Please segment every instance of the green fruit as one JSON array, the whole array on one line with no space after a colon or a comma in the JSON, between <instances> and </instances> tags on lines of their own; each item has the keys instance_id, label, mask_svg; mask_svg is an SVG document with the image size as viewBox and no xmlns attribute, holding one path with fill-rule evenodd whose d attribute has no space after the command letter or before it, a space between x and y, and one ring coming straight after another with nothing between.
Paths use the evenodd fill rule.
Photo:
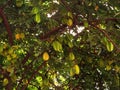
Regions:
<instances>
[{"instance_id":1,"label":"green fruit","mask_svg":"<svg viewBox=\"0 0 120 90\"><path fill-rule=\"evenodd\" d=\"M62 44L60 42L56 41L55 40L52 44L53 47L55 51L57 51L61 52L62 50Z\"/></svg>"},{"instance_id":2,"label":"green fruit","mask_svg":"<svg viewBox=\"0 0 120 90\"><path fill-rule=\"evenodd\" d=\"M107 65L106 68L107 72L108 71L112 69L110 65Z\"/></svg>"},{"instance_id":3,"label":"green fruit","mask_svg":"<svg viewBox=\"0 0 120 90\"><path fill-rule=\"evenodd\" d=\"M71 49L73 47L73 43L72 42L68 42L68 45Z\"/></svg>"},{"instance_id":4,"label":"green fruit","mask_svg":"<svg viewBox=\"0 0 120 90\"><path fill-rule=\"evenodd\" d=\"M34 18L35 22L40 23L41 21L40 14L36 14Z\"/></svg>"},{"instance_id":5,"label":"green fruit","mask_svg":"<svg viewBox=\"0 0 120 90\"><path fill-rule=\"evenodd\" d=\"M23 3L23 1L21 0L16 0L16 6L18 7L22 7Z\"/></svg>"},{"instance_id":6,"label":"green fruit","mask_svg":"<svg viewBox=\"0 0 120 90\"><path fill-rule=\"evenodd\" d=\"M106 46L108 51L110 52L113 51L114 47L114 45L110 42L108 42Z\"/></svg>"},{"instance_id":7,"label":"green fruit","mask_svg":"<svg viewBox=\"0 0 120 90\"><path fill-rule=\"evenodd\" d=\"M106 37L104 37L101 42L105 45L106 45L107 50L110 52L114 50L114 44L113 46L112 42L108 41Z\"/></svg>"},{"instance_id":8,"label":"green fruit","mask_svg":"<svg viewBox=\"0 0 120 90\"><path fill-rule=\"evenodd\" d=\"M69 17L73 19L73 16L71 12L69 12L67 13L68 17Z\"/></svg>"},{"instance_id":9,"label":"green fruit","mask_svg":"<svg viewBox=\"0 0 120 90\"><path fill-rule=\"evenodd\" d=\"M71 53L70 51L69 56L69 60L74 60L75 58L75 56L72 51Z\"/></svg>"},{"instance_id":10,"label":"green fruit","mask_svg":"<svg viewBox=\"0 0 120 90\"><path fill-rule=\"evenodd\" d=\"M37 7L33 7L32 11L30 12L33 14L37 14L39 12L39 8Z\"/></svg>"},{"instance_id":11,"label":"green fruit","mask_svg":"<svg viewBox=\"0 0 120 90\"><path fill-rule=\"evenodd\" d=\"M4 78L3 82L3 86L6 86L8 83L8 79L6 78Z\"/></svg>"},{"instance_id":12,"label":"green fruit","mask_svg":"<svg viewBox=\"0 0 120 90\"><path fill-rule=\"evenodd\" d=\"M104 38L103 37L101 41L105 46L108 42L108 41L106 37L105 37Z\"/></svg>"}]
</instances>

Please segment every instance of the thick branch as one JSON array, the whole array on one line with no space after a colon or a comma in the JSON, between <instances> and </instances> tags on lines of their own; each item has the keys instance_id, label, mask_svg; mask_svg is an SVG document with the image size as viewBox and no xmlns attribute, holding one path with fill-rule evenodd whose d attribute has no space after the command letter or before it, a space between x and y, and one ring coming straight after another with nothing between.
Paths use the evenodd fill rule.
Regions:
<instances>
[{"instance_id":1,"label":"thick branch","mask_svg":"<svg viewBox=\"0 0 120 90\"><path fill-rule=\"evenodd\" d=\"M40 36L41 41L42 40L45 40L51 36L49 35L53 35L60 31L60 30L65 28L66 27L68 26L64 24L64 25L58 27L53 30L52 30L49 32L42 36Z\"/></svg>"},{"instance_id":2,"label":"thick branch","mask_svg":"<svg viewBox=\"0 0 120 90\"><path fill-rule=\"evenodd\" d=\"M2 18L4 22L5 27L8 33L8 38L10 45L14 45L13 44L12 32L11 32L9 24L7 19L2 9L0 7L0 15Z\"/></svg>"},{"instance_id":3,"label":"thick branch","mask_svg":"<svg viewBox=\"0 0 120 90\"><path fill-rule=\"evenodd\" d=\"M50 36L60 32L62 28L63 29L67 27L68 26L64 24L64 25L58 27L53 30L52 30L48 32L44 35L41 35L40 38L41 40L45 40L49 38ZM107 21L105 22L113 21L120 20L120 19L116 18L108 18L106 19L102 20L104 19L92 20L88 22L91 23L95 23L99 24L100 21ZM84 22L79 22L81 23L77 23L73 26L79 25L77 26L83 26L84 24ZM72 26L72 28L73 28L73 27ZM64 30L63 31L64 33Z\"/></svg>"}]
</instances>

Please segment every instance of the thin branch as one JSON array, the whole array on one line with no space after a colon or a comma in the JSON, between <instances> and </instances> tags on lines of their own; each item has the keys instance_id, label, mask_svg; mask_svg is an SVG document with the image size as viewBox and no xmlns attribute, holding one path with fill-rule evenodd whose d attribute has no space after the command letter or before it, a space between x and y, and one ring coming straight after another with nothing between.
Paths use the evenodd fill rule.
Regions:
<instances>
[{"instance_id":1,"label":"thin branch","mask_svg":"<svg viewBox=\"0 0 120 90\"><path fill-rule=\"evenodd\" d=\"M95 28L105 35L108 39L115 47L117 50L116 52L120 52L120 49L110 37L107 33L108 32L104 32L106 31L101 29L100 28L93 24L90 25Z\"/></svg>"},{"instance_id":2,"label":"thin branch","mask_svg":"<svg viewBox=\"0 0 120 90\"><path fill-rule=\"evenodd\" d=\"M0 15L2 18L4 22L5 27L8 33L8 38L10 46L11 45L13 45L13 41L12 34L10 27L10 26L6 17L6 16L1 8L0 9Z\"/></svg>"},{"instance_id":3,"label":"thin branch","mask_svg":"<svg viewBox=\"0 0 120 90\"><path fill-rule=\"evenodd\" d=\"M30 53L28 52L22 61L22 65L24 65L26 63L30 56Z\"/></svg>"}]
</instances>

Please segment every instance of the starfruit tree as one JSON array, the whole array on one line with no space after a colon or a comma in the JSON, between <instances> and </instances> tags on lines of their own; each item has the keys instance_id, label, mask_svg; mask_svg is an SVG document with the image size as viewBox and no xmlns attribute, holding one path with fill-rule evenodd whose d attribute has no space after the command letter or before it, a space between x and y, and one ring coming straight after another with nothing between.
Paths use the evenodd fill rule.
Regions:
<instances>
[{"instance_id":1,"label":"starfruit tree","mask_svg":"<svg viewBox=\"0 0 120 90\"><path fill-rule=\"evenodd\" d=\"M119 90L120 88L120 0L0 0L0 90Z\"/></svg>"}]
</instances>

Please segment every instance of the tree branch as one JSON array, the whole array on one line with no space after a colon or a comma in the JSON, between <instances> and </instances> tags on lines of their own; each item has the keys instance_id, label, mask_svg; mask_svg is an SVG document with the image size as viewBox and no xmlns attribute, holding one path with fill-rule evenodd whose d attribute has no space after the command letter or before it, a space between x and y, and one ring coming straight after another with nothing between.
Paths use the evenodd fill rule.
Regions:
<instances>
[{"instance_id":1,"label":"tree branch","mask_svg":"<svg viewBox=\"0 0 120 90\"><path fill-rule=\"evenodd\" d=\"M42 35L40 36L40 40L45 40L50 37L50 36L55 34L60 31L60 30L65 28L66 27L68 26L65 24L63 24L63 25L56 28L52 30L44 35Z\"/></svg>"},{"instance_id":2,"label":"tree branch","mask_svg":"<svg viewBox=\"0 0 120 90\"><path fill-rule=\"evenodd\" d=\"M22 61L22 65L24 65L26 63L30 56L30 53L28 52Z\"/></svg>"},{"instance_id":3,"label":"tree branch","mask_svg":"<svg viewBox=\"0 0 120 90\"><path fill-rule=\"evenodd\" d=\"M4 22L5 27L8 33L8 38L10 46L11 45L13 45L13 41L12 34L8 21L2 9L0 7L0 15L2 18Z\"/></svg>"},{"instance_id":4,"label":"tree branch","mask_svg":"<svg viewBox=\"0 0 120 90\"><path fill-rule=\"evenodd\" d=\"M108 39L115 47L117 50L116 52L120 52L120 49L110 37L105 31L105 30L100 29L100 28L93 24L90 25L95 28L105 35Z\"/></svg>"},{"instance_id":5,"label":"tree branch","mask_svg":"<svg viewBox=\"0 0 120 90\"><path fill-rule=\"evenodd\" d=\"M28 83L24 86L23 86L22 90L25 90L28 85L30 82L35 76L38 72L46 63L46 61L44 61L37 69L37 71L36 69L28 80Z\"/></svg>"}]
</instances>

